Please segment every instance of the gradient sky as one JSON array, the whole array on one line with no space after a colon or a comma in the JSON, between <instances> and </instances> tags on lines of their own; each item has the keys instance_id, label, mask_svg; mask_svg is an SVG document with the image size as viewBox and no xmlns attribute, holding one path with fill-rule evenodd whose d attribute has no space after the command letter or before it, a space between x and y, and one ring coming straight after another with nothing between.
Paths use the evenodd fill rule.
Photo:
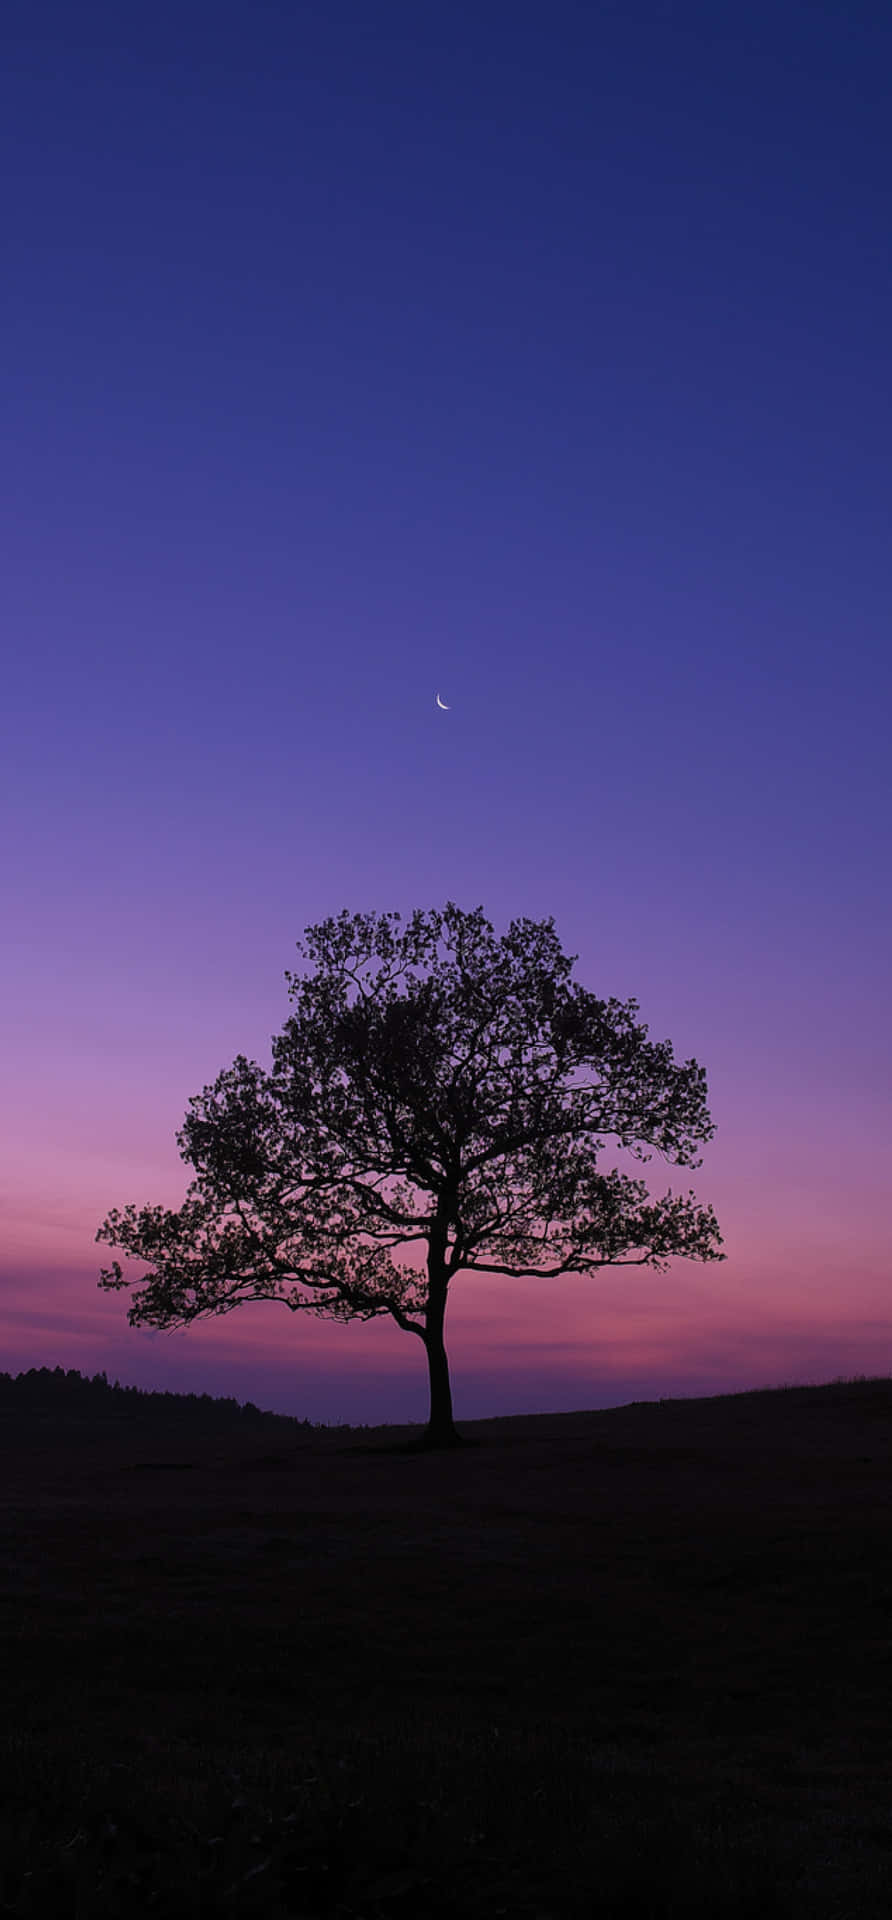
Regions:
<instances>
[{"instance_id":1,"label":"gradient sky","mask_svg":"<svg viewBox=\"0 0 892 1920\"><path fill-rule=\"evenodd\" d=\"M424 1352L388 1320L347 1328L261 1304L173 1335L127 1328L127 1296L99 1293L96 1227L113 1205L181 1202L190 1176L175 1146L188 1101L241 1051L268 1065L303 927L334 912L480 904L499 933L513 916L553 917L581 984L638 1003L650 1035L704 1066L717 1134L698 1171L620 1160L656 1194L690 1188L715 1207L728 1260L549 1282L457 1278L446 1328L459 1419L892 1371L889 1187L890 951L890 246L892 13L873 4L508 3L454 0L16 5L4 8L0 143L5 183L2 367L3 1224L0 1367L62 1364L146 1385L228 1394L321 1421L423 1420L428 1410Z\"/></svg>"}]
</instances>

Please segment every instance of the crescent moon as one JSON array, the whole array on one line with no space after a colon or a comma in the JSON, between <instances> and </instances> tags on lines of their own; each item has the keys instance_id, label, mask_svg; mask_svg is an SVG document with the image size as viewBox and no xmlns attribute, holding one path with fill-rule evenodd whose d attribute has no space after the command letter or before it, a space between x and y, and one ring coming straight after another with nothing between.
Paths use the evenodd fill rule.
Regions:
<instances>
[{"instance_id":1,"label":"crescent moon","mask_svg":"<svg viewBox=\"0 0 892 1920\"><path fill-rule=\"evenodd\" d=\"M438 693L437 692L436 699L437 705L441 710L446 711L450 710L447 704L442 702Z\"/></svg>"}]
</instances>

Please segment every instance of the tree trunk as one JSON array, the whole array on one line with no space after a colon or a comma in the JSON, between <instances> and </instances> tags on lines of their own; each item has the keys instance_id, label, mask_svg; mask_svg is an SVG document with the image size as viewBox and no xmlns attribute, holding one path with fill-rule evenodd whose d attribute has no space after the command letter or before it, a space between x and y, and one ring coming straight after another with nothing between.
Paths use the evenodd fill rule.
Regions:
<instances>
[{"instance_id":1,"label":"tree trunk","mask_svg":"<svg viewBox=\"0 0 892 1920\"><path fill-rule=\"evenodd\" d=\"M422 1445L426 1448L439 1448L460 1446L466 1443L454 1426L448 1363L444 1340L444 1325L446 1301L446 1290L432 1287L429 1295L424 1342L428 1360L430 1385L430 1411L428 1424L423 1436Z\"/></svg>"}]
</instances>

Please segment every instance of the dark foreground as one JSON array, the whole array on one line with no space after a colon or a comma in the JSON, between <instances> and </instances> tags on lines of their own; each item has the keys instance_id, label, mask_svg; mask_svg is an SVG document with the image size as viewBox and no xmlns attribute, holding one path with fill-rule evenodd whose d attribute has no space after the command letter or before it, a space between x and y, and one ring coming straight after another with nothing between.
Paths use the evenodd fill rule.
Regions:
<instances>
[{"instance_id":1,"label":"dark foreground","mask_svg":"<svg viewBox=\"0 0 892 1920\"><path fill-rule=\"evenodd\" d=\"M488 1919L590 1920L886 1917L892 1908L892 1766L890 1756L892 1380L879 1380L561 1416L459 1424L479 1445L441 1455L398 1450L409 1430L180 1435L151 1423L6 1416L0 1600L4 1694L0 1716L0 1914L20 1916L326 1916L328 1920Z\"/></svg>"}]
</instances>

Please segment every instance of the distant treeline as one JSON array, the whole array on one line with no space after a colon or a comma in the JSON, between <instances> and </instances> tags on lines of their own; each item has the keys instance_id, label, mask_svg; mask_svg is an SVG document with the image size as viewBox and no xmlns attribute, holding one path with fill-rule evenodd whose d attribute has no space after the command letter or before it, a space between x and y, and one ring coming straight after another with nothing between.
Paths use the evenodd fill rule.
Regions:
<instances>
[{"instance_id":1,"label":"distant treeline","mask_svg":"<svg viewBox=\"0 0 892 1920\"><path fill-rule=\"evenodd\" d=\"M24 1409L94 1413L161 1414L204 1425L256 1426L276 1423L311 1427L313 1423L259 1409L253 1402L240 1403L233 1397L216 1398L211 1395L148 1390L133 1386L122 1386L117 1379L110 1383L104 1370L88 1378L75 1369L31 1368L14 1376L0 1371L0 1408L20 1411Z\"/></svg>"}]
</instances>

